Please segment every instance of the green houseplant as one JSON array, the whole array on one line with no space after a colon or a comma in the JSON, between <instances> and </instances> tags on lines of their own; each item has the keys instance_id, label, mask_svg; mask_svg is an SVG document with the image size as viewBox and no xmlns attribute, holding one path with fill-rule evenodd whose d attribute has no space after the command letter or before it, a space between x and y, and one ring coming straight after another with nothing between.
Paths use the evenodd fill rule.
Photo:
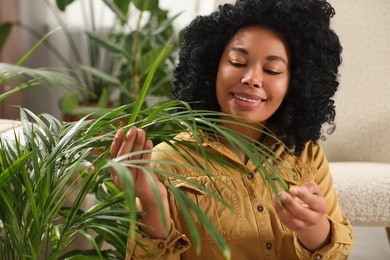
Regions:
<instances>
[{"instance_id":1,"label":"green houseplant","mask_svg":"<svg viewBox=\"0 0 390 260\"><path fill-rule=\"evenodd\" d=\"M277 160L271 151L255 149L263 144L255 140L241 139L240 134L216 124L221 113L210 111L194 111L185 103L177 101L167 101L147 107L143 106L155 72L164 56L163 51L154 62L136 101L114 109L94 119L83 118L74 122L61 122L48 114L36 115L25 109L21 109L21 117L22 137L15 134L11 141L0 135L0 259L86 259L122 259L126 253L126 239L135 239L138 224L137 217L140 213L135 206L134 183L126 166L143 164L151 161L108 159L108 149L117 129L123 127L127 128L133 125L146 129L149 137L156 142L170 142L178 132L190 131L200 143L202 132L208 132L226 138L233 146L242 149L245 153L258 167L258 171L274 193L280 188L286 188L276 169L270 165L268 160ZM28 69L17 65L0 64L0 84L13 83L14 89L0 96L0 102L15 91L39 83L45 84L49 83L62 85L73 84L74 79L69 76L41 69ZM218 232L202 211L183 193L173 187L169 186L180 203L181 210L188 213L186 220L191 229L194 246L199 247L200 239L192 220L193 217L201 218L228 259L230 255L228 247ZM92 245L92 250L69 250L68 246L75 240L77 235L83 235ZM115 167L126 192L119 191L111 181L108 171L109 167ZM230 207L218 193L208 190L196 183L186 179L189 185L194 185L217 198L228 207ZM92 194L97 200L94 206L84 209L82 205L88 194ZM210 159L222 164L226 162L202 149L206 161ZM140 166L146 174L151 170L157 173L180 177L174 174ZM207 169L194 165L195 169L212 179L212 175ZM264 168L264 164L271 166L270 171ZM104 243L110 245L108 249L104 247ZM184 158L189 155L181 154Z\"/></svg>"},{"instance_id":2,"label":"green houseplant","mask_svg":"<svg viewBox=\"0 0 390 260\"><path fill-rule=\"evenodd\" d=\"M121 259L126 252L125 243L128 236L133 237L136 231L138 211L136 211L132 180L125 166L140 163L136 161L110 161L107 157L107 149L118 127L115 122L120 119L129 120L129 126L134 124L147 130L149 137L156 141L170 141L179 131L189 131L195 134L202 130L210 129L215 133L223 135L241 148L258 163L260 171L276 192L278 188L273 179L279 180L276 173L264 171L260 166L264 163L255 158L253 153L254 143L244 142L226 129L220 129L214 124L215 112L194 112L180 102L170 101L144 109L137 109L139 103L117 108L99 118L90 120L84 119L71 123L60 122L46 114L37 116L26 110L22 110L21 117L25 143L16 138L15 143L1 139L0 152L0 190L1 196L0 217L3 227L0 236L0 255L6 259L39 258L52 259L78 257L89 255L102 258ZM207 224L211 232L229 259L229 252L223 240L202 212L182 194L176 191L175 196L181 197L183 211L193 212ZM77 234L85 236L93 246L93 250L86 251L78 250L66 252L67 246L71 244ZM118 190L111 181L107 171L108 167L115 167L127 189L125 193ZM82 203L91 192L98 199L98 203L93 207L86 210L81 208ZM77 192L77 197L68 205L64 205L68 197ZM123 113L129 106L138 113L130 115ZM199 246L199 237L194 229L194 246ZM102 248L102 242L109 243L112 247L109 251ZM212 159L212 155L205 152L205 159ZM98 155L92 152L102 148L102 153ZM209 171L200 168L199 171L207 175ZM99 235L93 237L90 233L91 229ZM217 197L223 202L223 198L213 193ZM192 223L190 217L187 223Z\"/></svg>"}]
</instances>

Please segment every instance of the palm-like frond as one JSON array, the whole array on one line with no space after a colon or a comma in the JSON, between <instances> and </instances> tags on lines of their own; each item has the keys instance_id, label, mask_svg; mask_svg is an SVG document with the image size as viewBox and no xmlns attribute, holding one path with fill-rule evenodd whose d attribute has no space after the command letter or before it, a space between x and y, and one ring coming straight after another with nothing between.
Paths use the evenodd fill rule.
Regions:
<instances>
[{"instance_id":1,"label":"palm-like frond","mask_svg":"<svg viewBox=\"0 0 390 260\"><path fill-rule=\"evenodd\" d=\"M0 217L5 229L1 233L0 245L1 249L0 256L9 259L19 259L22 255L37 256L44 254L46 259L57 259L78 234L82 234L93 243L95 249L102 257L105 253L100 248L99 239L105 240L115 247L121 258L125 253L129 225L131 238L137 231L137 219L140 213L136 210L136 206L133 181L126 166L142 167L146 160L108 160L108 148L121 122L129 119L122 112L127 107L120 107L95 120L82 120L70 123L61 123L49 115L37 116L27 110L22 110L22 123L25 145L18 140L12 141L1 139L1 148L0 153L2 174L0 174ZM220 113L205 111L191 111L181 102L171 101L161 105L157 105L139 112L136 125L146 129L149 137L156 141L171 141L178 132L189 131L201 142L201 135L203 131L213 132L227 139L233 144L243 150L246 154L258 167L259 172L276 193L278 184L273 183L282 179L277 177L277 171L266 171L262 165L274 155L265 149L256 149L262 144L254 140L246 141L240 135L215 124ZM230 255L227 246L212 224L197 206L189 200L183 192L172 187L168 187L175 195L184 212L192 212L210 227L211 233L227 255ZM125 193L121 192L112 184L107 171L108 167L115 167L120 175L125 187ZM144 168L145 174L152 170L157 173L179 178L191 185L200 185L175 174L156 169ZM82 211L82 204L91 193L99 200L94 207ZM231 167L229 163L206 151L199 146L206 159ZM210 171L200 165L178 165L180 167L191 167L213 179ZM229 206L219 194L198 186ZM199 245L199 236L193 228L194 245ZM98 238L90 237L89 229L97 232ZM194 214L188 214L187 222L191 223L190 217ZM195 146L182 141L181 145ZM173 162L153 161L161 164ZM75 196L70 205L68 199ZM188 154L179 154L186 158ZM96 154L97 149L102 152ZM85 166L88 161L90 167Z\"/></svg>"},{"instance_id":2,"label":"palm-like frond","mask_svg":"<svg viewBox=\"0 0 390 260\"><path fill-rule=\"evenodd\" d=\"M81 89L81 90L86 89L79 82L72 77L66 75L62 73L43 68L39 69L34 69L21 66L4 63L0 63L0 85L3 85L4 89L6 87L10 90L0 95L0 102L9 96L25 88L42 85L49 86L63 87L65 89L70 89L70 87L77 87Z\"/></svg>"}]
</instances>

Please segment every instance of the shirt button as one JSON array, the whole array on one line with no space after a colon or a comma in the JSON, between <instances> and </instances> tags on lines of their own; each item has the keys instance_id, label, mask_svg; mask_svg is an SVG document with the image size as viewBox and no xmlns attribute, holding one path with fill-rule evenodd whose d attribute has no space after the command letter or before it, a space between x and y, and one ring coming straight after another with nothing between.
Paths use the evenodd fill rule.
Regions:
<instances>
[{"instance_id":1,"label":"shirt button","mask_svg":"<svg viewBox=\"0 0 390 260\"><path fill-rule=\"evenodd\" d=\"M315 260L321 260L322 258L323 257L319 254L318 254L316 255L315 256Z\"/></svg>"},{"instance_id":2,"label":"shirt button","mask_svg":"<svg viewBox=\"0 0 390 260\"><path fill-rule=\"evenodd\" d=\"M261 211L262 213L264 209L263 206L259 205L258 207L257 205L257 211L261 213Z\"/></svg>"},{"instance_id":3,"label":"shirt button","mask_svg":"<svg viewBox=\"0 0 390 260\"><path fill-rule=\"evenodd\" d=\"M176 246L176 249L180 250L181 248L182 250L183 246L180 242L177 242L175 246Z\"/></svg>"},{"instance_id":4,"label":"shirt button","mask_svg":"<svg viewBox=\"0 0 390 260\"><path fill-rule=\"evenodd\" d=\"M272 249L272 243L266 243L266 247L268 250Z\"/></svg>"},{"instance_id":5,"label":"shirt button","mask_svg":"<svg viewBox=\"0 0 390 260\"><path fill-rule=\"evenodd\" d=\"M185 240L179 239L176 243L175 245L176 249L181 250L186 244L187 246L187 242Z\"/></svg>"},{"instance_id":6,"label":"shirt button","mask_svg":"<svg viewBox=\"0 0 390 260\"><path fill-rule=\"evenodd\" d=\"M159 249L164 249L165 246L163 242L159 242L157 246L158 246Z\"/></svg>"}]
</instances>

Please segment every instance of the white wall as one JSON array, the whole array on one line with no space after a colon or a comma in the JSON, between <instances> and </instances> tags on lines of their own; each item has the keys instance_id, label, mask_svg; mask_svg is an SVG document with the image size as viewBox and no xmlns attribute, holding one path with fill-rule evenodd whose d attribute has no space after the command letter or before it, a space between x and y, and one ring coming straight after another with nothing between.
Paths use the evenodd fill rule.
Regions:
<instances>
[{"instance_id":1,"label":"white wall","mask_svg":"<svg viewBox=\"0 0 390 260\"><path fill-rule=\"evenodd\" d=\"M337 130L324 144L330 160L349 160L390 162L390 83L388 79L390 71L390 21L390 0L374 0L370 1L360 0L345 0L341 1L331 0L336 10L336 15L334 19L334 28L338 33L344 49L343 54L343 63L340 70L341 76L341 82L339 90L336 96L336 120Z\"/></svg>"},{"instance_id":2,"label":"white wall","mask_svg":"<svg viewBox=\"0 0 390 260\"><path fill-rule=\"evenodd\" d=\"M189 24L192 19L198 15L202 15L210 13L214 9L214 5L212 0L184 0L186 1L178 0L160 0L160 4L162 8L169 9L172 14L177 14L175 13L183 12L178 18L175 24L178 28L182 28L188 24Z\"/></svg>"}]
</instances>

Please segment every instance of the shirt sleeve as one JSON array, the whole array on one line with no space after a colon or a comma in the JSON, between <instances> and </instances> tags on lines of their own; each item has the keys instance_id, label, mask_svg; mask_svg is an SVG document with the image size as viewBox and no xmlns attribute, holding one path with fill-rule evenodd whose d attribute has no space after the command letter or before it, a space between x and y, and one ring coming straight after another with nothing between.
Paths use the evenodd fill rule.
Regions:
<instances>
[{"instance_id":1,"label":"shirt sleeve","mask_svg":"<svg viewBox=\"0 0 390 260\"><path fill-rule=\"evenodd\" d=\"M135 259L157 259L176 260L180 260L180 254L187 250L191 244L189 239L185 235L181 233L176 229L173 221L171 219L171 228L167 238L165 239L152 239L145 237L138 233L136 234L135 241L129 238L127 242L127 249L126 260Z\"/></svg>"},{"instance_id":2,"label":"shirt sleeve","mask_svg":"<svg viewBox=\"0 0 390 260\"><path fill-rule=\"evenodd\" d=\"M328 162L322 149L318 144L311 144L313 149L306 149L310 151L308 156L312 161L316 170L315 179L314 181L319 185L328 205L328 214L327 216L331 224L331 242L323 247L313 252L309 251L301 244L296 235L294 237L294 241L296 252L300 259L328 260L335 259L348 259L352 246L354 243L354 239L352 227L349 221L340 208L337 195L335 190L333 187L333 183L332 176L330 172Z\"/></svg>"},{"instance_id":3,"label":"shirt sleeve","mask_svg":"<svg viewBox=\"0 0 390 260\"><path fill-rule=\"evenodd\" d=\"M337 223L332 220L328 217L330 221L331 225L331 230L332 234L331 243L313 252L309 251L301 244L296 235L294 237L294 243L298 257L301 259L327 260L339 259L341 260L348 259L348 257L354 241L350 225L348 224Z\"/></svg>"},{"instance_id":4,"label":"shirt sleeve","mask_svg":"<svg viewBox=\"0 0 390 260\"><path fill-rule=\"evenodd\" d=\"M171 228L166 239L152 239L144 236L137 231L134 241L130 237L127 241L127 247L126 260L135 259L156 259L177 260L181 259L181 254L190 248L191 244L187 236L178 230L174 220L171 217L170 224ZM174 155L170 146L162 143L154 148L153 159L154 161L161 160L171 160ZM162 169L171 172L176 169L171 166L154 162L150 165L154 168ZM166 179L163 175L157 175L161 182L165 183ZM141 210L140 202L138 200L138 206ZM172 203L170 203L171 212L173 208ZM173 153L173 155L169 153Z\"/></svg>"}]
</instances>

